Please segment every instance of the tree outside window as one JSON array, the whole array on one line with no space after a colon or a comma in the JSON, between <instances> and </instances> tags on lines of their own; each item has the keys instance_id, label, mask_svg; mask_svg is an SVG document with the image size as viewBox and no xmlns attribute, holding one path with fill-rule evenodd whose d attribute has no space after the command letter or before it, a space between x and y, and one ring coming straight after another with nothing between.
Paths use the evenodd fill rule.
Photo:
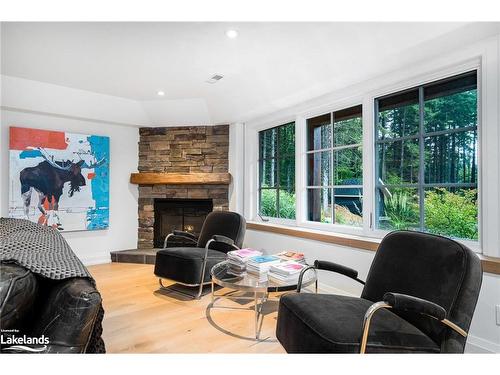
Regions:
<instances>
[{"instance_id":1,"label":"tree outside window","mask_svg":"<svg viewBox=\"0 0 500 375\"><path fill-rule=\"evenodd\" d=\"M477 71L471 72L380 98L376 100L377 121L376 126L376 228L391 230L398 229L420 230L456 238L478 240L477 178L478 174L477 151Z\"/></svg>"},{"instance_id":2,"label":"tree outside window","mask_svg":"<svg viewBox=\"0 0 500 375\"><path fill-rule=\"evenodd\" d=\"M354 226L362 226L362 108L361 105L307 119L307 186L308 220L325 223L333 223Z\"/></svg>"},{"instance_id":3,"label":"tree outside window","mask_svg":"<svg viewBox=\"0 0 500 375\"><path fill-rule=\"evenodd\" d=\"M259 191L259 212L262 216L291 219L295 219L295 122L286 124L259 132L259 172L260 176Z\"/></svg>"}]
</instances>

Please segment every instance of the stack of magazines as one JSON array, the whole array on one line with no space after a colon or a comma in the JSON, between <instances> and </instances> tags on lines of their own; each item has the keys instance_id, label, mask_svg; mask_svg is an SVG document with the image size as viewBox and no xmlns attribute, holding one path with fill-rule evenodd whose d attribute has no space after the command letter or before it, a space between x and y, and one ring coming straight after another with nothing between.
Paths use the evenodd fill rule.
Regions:
<instances>
[{"instance_id":1,"label":"stack of magazines","mask_svg":"<svg viewBox=\"0 0 500 375\"><path fill-rule=\"evenodd\" d=\"M262 252L248 248L244 248L246 249L241 249L228 252L228 273L237 276L241 276L245 274L246 270L246 265L250 258L257 256L262 255Z\"/></svg>"},{"instance_id":2,"label":"stack of magazines","mask_svg":"<svg viewBox=\"0 0 500 375\"><path fill-rule=\"evenodd\" d=\"M300 273L307 265L293 261L288 261L275 264L270 267L268 276L269 280L278 284L284 284L288 285L297 283Z\"/></svg>"},{"instance_id":3,"label":"stack of magazines","mask_svg":"<svg viewBox=\"0 0 500 375\"><path fill-rule=\"evenodd\" d=\"M303 253L293 252L295 251L284 251L274 255L285 261L294 261L303 264L305 264L305 258Z\"/></svg>"},{"instance_id":4,"label":"stack of magazines","mask_svg":"<svg viewBox=\"0 0 500 375\"><path fill-rule=\"evenodd\" d=\"M247 264L247 274L254 277L258 279L259 282L267 281L268 277L268 271L272 265L279 264L282 260L276 256L268 255L262 256L257 256L250 258Z\"/></svg>"}]
</instances>

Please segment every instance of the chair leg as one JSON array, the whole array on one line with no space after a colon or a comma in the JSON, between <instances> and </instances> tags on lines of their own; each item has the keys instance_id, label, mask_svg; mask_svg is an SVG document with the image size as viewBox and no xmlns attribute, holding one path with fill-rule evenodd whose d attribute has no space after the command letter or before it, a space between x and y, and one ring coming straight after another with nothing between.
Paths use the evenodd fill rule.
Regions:
<instances>
[{"instance_id":1,"label":"chair leg","mask_svg":"<svg viewBox=\"0 0 500 375\"><path fill-rule=\"evenodd\" d=\"M200 282L199 289L197 295L196 294L195 299L199 300L201 297L203 290L204 285L203 281L204 277L204 270L202 273L202 278ZM205 268L205 265L204 266Z\"/></svg>"},{"instance_id":2,"label":"chair leg","mask_svg":"<svg viewBox=\"0 0 500 375\"><path fill-rule=\"evenodd\" d=\"M162 282L162 278L157 279L159 280L160 289L173 292L185 296L189 297L193 299L197 299L198 293L196 294L188 293L174 287L174 285L168 286L164 286ZM201 286L198 284L187 284L180 282L174 280L176 284L192 288L196 287L200 287ZM205 286L210 284L210 282L205 282L201 287Z\"/></svg>"},{"instance_id":3,"label":"chair leg","mask_svg":"<svg viewBox=\"0 0 500 375\"><path fill-rule=\"evenodd\" d=\"M212 239L206 243L204 256L203 261L201 276L199 288L199 290L196 296L196 299L200 299L202 294L204 283L204 278L206 270L206 266L208 258L208 252L210 243L215 241Z\"/></svg>"}]
</instances>

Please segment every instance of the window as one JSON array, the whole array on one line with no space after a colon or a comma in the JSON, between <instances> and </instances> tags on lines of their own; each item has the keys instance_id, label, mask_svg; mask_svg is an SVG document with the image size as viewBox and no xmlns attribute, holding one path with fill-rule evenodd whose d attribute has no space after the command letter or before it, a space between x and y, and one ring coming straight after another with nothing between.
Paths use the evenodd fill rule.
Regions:
<instances>
[{"instance_id":1,"label":"window","mask_svg":"<svg viewBox=\"0 0 500 375\"><path fill-rule=\"evenodd\" d=\"M375 104L377 116L375 133L376 159L376 227L382 229L414 229L457 238L478 240L478 216L477 199L478 195L477 132L477 73L474 71L377 99Z\"/></svg>"},{"instance_id":2,"label":"window","mask_svg":"<svg viewBox=\"0 0 500 375\"><path fill-rule=\"evenodd\" d=\"M259 132L259 169L260 173L259 194L259 211L262 216L291 219L295 219L295 122L269 129Z\"/></svg>"},{"instance_id":3,"label":"window","mask_svg":"<svg viewBox=\"0 0 500 375\"><path fill-rule=\"evenodd\" d=\"M361 226L362 220L362 106L357 106L307 119L307 186L308 220L317 222Z\"/></svg>"}]
</instances>

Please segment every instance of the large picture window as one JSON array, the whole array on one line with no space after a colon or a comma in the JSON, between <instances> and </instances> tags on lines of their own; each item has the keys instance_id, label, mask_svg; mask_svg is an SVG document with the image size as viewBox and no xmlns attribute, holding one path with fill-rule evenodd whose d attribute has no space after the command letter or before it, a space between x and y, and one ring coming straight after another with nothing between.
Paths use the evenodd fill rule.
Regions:
<instances>
[{"instance_id":1,"label":"large picture window","mask_svg":"<svg viewBox=\"0 0 500 375\"><path fill-rule=\"evenodd\" d=\"M477 124L477 71L467 73L380 98L375 101L377 118L375 132L376 162L376 227L382 229L414 229L457 238L478 240L478 216L477 199L478 195Z\"/></svg>"},{"instance_id":2,"label":"large picture window","mask_svg":"<svg viewBox=\"0 0 500 375\"><path fill-rule=\"evenodd\" d=\"M311 118L307 120L307 186L308 220L317 222L361 226L362 220L362 106L357 106Z\"/></svg>"},{"instance_id":3,"label":"large picture window","mask_svg":"<svg viewBox=\"0 0 500 375\"><path fill-rule=\"evenodd\" d=\"M276 127L259 132L259 171L260 175L259 192L259 211L261 216L291 219L295 219L295 122Z\"/></svg>"}]
</instances>

